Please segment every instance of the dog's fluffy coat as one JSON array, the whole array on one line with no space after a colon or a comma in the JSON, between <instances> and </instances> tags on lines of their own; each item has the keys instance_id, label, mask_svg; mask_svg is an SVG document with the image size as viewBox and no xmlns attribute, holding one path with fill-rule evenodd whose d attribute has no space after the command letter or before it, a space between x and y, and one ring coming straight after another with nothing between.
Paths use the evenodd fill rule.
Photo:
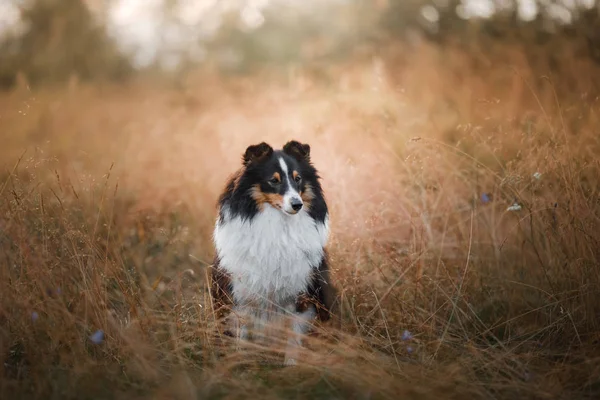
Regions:
<instances>
[{"instance_id":1,"label":"dog's fluffy coat","mask_svg":"<svg viewBox=\"0 0 600 400\"><path fill-rule=\"evenodd\" d=\"M334 294L330 281L325 247L329 236L329 214L317 172L311 162L309 145L290 140L282 149L276 151L264 142L247 148L243 158L243 166L229 180L218 202L219 213L213 235L216 252L212 274L212 294L218 309L233 307L233 333L241 340L248 338L249 322L253 322L253 334L260 333L266 323L283 314L290 313L293 317L292 327L293 333L288 339L288 348L286 352L286 364L295 364L294 352L301 343L301 338L308 330L310 324L317 315L321 321L329 320Z\"/></svg>"}]
</instances>

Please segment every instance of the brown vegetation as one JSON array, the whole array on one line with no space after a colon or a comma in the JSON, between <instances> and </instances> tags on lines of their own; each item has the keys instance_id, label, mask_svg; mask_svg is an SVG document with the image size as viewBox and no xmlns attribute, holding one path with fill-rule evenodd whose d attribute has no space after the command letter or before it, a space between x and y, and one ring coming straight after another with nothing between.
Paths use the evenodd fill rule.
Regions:
<instances>
[{"instance_id":1,"label":"brown vegetation","mask_svg":"<svg viewBox=\"0 0 600 400\"><path fill-rule=\"evenodd\" d=\"M600 395L600 268L599 135L598 69L591 61L566 52L552 65L531 65L521 47L498 45L481 54L450 43L441 49L421 43L417 50L390 47L363 61L347 62L313 72L291 68L287 74L221 79L217 74L198 72L177 89L141 81L120 85L76 85L60 90L18 88L0 97L3 175L0 181L0 393L3 398L255 398L299 397L324 398L591 398ZM318 328L298 368L278 368L278 356L257 348L234 353L217 333L206 284L206 267L213 253L210 237L215 214L214 203L227 175L236 169L246 145L264 140L281 147L290 137L310 143L331 206L333 235L330 246L334 280L340 292L338 321ZM105 332L104 342L95 345L89 337L100 328ZM268 357L275 363L256 363L257 356Z\"/></svg>"}]
</instances>

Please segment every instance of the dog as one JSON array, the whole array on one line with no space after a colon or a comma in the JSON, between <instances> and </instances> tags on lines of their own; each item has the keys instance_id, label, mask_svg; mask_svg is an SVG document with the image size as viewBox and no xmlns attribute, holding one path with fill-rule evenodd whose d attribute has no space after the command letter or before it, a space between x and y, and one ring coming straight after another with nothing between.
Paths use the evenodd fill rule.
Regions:
<instances>
[{"instance_id":1,"label":"dog","mask_svg":"<svg viewBox=\"0 0 600 400\"><path fill-rule=\"evenodd\" d=\"M239 170L228 179L226 186L218 201L218 216L214 227L213 238L216 252L211 272L211 294L217 310L230 310L232 319L229 334L237 338L238 344L264 331L266 324L287 315L291 316L291 332L288 336L284 365L297 364L297 351L302 345L302 340L314 320L327 321L331 318L331 309L336 292L331 284L326 247L329 235L329 213L318 173L311 161L309 145L293 140L285 144L281 150L275 150L265 142L247 147Z\"/></svg>"}]
</instances>

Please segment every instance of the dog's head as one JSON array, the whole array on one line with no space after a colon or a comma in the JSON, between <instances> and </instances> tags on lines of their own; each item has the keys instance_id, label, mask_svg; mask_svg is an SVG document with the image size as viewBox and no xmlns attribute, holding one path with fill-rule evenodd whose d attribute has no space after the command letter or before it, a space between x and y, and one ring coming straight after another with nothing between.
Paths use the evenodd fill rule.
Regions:
<instances>
[{"instance_id":1,"label":"dog's head","mask_svg":"<svg viewBox=\"0 0 600 400\"><path fill-rule=\"evenodd\" d=\"M290 141L284 145L282 150L275 150L268 144L264 142L249 146L246 150L243 157L244 171L242 176L251 186L252 198L256 201L259 208L263 209L267 204L289 215L298 214L303 208L308 209L313 198L312 181L317 178L316 173L310 161L310 146L296 141Z\"/></svg>"}]
</instances>

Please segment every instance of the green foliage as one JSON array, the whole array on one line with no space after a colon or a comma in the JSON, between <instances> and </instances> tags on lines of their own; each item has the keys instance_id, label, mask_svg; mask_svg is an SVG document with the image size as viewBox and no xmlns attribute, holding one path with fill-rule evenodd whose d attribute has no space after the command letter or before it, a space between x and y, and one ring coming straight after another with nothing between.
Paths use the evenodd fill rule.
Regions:
<instances>
[{"instance_id":1,"label":"green foliage","mask_svg":"<svg viewBox=\"0 0 600 400\"><path fill-rule=\"evenodd\" d=\"M0 46L0 87L8 87L14 84L19 73L23 74L29 83L34 85L45 82L63 82L74 76L82 80L104 78L112 79L124 77L130 70L129 64L105 34L103 27L94 19L86 5L80 0L34 0L22 9L21 16L27 30L22 36L8 40Z\"/></svg>"},{"instance_id":2,"label":"green foliage","mask_svg":"<svg viewBox=\"0 0 600 400\"><path fill-rule=\"evenodd\" d=\"M442 47L458 41L467 51L484 53L490 42L530 46L532 55L539 46L550 47L550 56L562 54L564 45L577 47L581 56L600 61L600 15L597 7L589 9L579 8L567 12L573 23L568 25L561 24L550 10L562 6L555 2L537 5L541 11L533 21L526 22L519 19L516 2L496 2L496 13L490 19L464 19L460 15L461 0L438 1L408 0L329 2L291 5L284 2L273 2L258 14L265 20L250 28L243 21L244 8L240 6L222 11L208 13L197 25L220 21L215 36L198 35L198 26L188 26L173 13L182 0L164 2L162 20L190 32L191 37L198 37L180 48L162 48L163 44L157 44L158 58L148 69L160 72L163 58L174 52L182 59L175 73L190 71L206 63L215 65L221 71L249 72L265 66L309 65L324 62L333 62L353 56L365 49L372 52L385 43L413 43L416 36ZM81 0L31 0L22 11L22 20L28 28L25 34L0 43L0 88L14 85L20 73L31 84L63 82L74 76L84 80L98 79L119 80L133 72L128 55L119 52L113 40L109 39L102 24ZM206 57L194 58L193 53L199 47L206 52ZM424 11L424 7L429 7L429 18Z\"/></svg>"}]
</instances>

